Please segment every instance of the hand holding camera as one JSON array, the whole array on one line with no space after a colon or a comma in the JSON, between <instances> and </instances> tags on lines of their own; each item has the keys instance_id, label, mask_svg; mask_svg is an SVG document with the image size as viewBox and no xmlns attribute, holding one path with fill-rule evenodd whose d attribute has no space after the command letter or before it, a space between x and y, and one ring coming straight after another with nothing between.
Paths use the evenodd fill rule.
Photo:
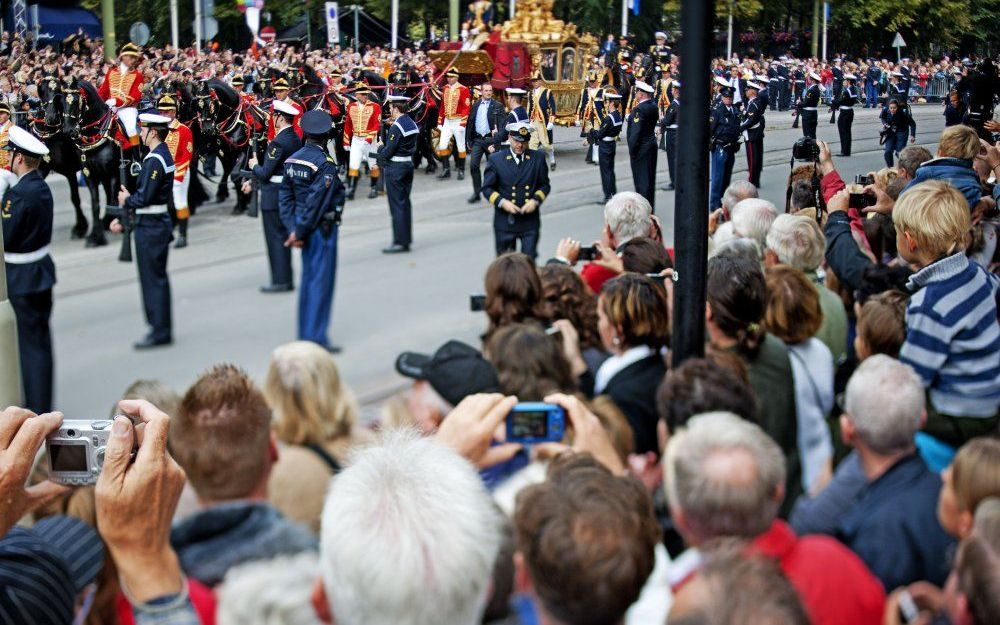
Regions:
<instances>
[{"instance_id":1,"label":"hand holding camera","mask_svg":"<svg viewBox=\"0 0 1000 625\"><path fill-rule=\"evenodd\" d=\"M153 598L180 592L184 586L177 557L168 543L171 523L185 480L184 472L167 452L169 417L146 400L124 400L119 403L121 414L115 418L109 429L103 466L96 484L95 498L98 529L116 563L123 585L134 600L143 602ZM132 462L133 451L137 446L137 451Z\"/></svg>"},{"instance_id":2,"label":"hand holding camera","mask_svg":"<svg viewBox=\"0 0 1000 625\"><path fill-rule=\"evenodd\" d=\"M568 237L562 239L559 243L556 250L556 257L567 260L570 266L574 266L579 259L582 251L580 242Z\"/></svg>"},{"instance_id":3,"label":"hand holding camera","mask_svg":"<svg viewBox=\"0 0 1000 625\"><path fill-rule=\"evenodd\" d=\"M479 468L486 468L506 461L513 457L521 448L519 444L508 443L490 446L501 426L517 402L517 397L505 397L500 394L477 394L466 397L444 419L435 436L437 441L450 447Z\"/></svg>"},{"instance_id":4,"label":"hand holding camera","mask_svg":"<svg viewBox=\"0 0 1000 625\"><path fill-rule=\"evenodd\" d=\"M35 458L47 435L58 428L63 419L61 412L36 415L28 410L16 407L10 407L0 413L0 497L4 504L0 509L0 536L4 535L26 514L68 491L66 487L51 481L47 481L25 488Z\"/></svg>"}]
</instances>

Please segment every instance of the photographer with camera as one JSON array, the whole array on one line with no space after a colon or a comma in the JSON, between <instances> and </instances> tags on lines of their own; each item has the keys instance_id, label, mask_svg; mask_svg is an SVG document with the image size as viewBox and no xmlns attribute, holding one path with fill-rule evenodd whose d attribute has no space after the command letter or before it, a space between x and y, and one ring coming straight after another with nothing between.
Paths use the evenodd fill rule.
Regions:
<instances>
[{"instance_id":1,"label":"photographer with camera","mask_svg":"<svg viewBox=\"0 0 1000 625\"><path fill-rule=\"evenodd\" d=\"M906 145L908 135L910 143L915 143L916 125L908 106L893 97L881 112L880 117L883 127L880 133L881 140L884 144L884 156L887 167L893 167L894 159Z\"/></svg>"}]
</instances>

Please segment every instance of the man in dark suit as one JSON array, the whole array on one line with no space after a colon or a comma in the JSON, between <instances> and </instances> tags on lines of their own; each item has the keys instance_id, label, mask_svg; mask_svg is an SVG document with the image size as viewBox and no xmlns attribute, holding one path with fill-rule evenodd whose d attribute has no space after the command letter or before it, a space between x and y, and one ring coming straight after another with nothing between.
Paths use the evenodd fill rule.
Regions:
<instances>
[{"instance_id":1,"label":"man in dark suit","mask_svg":"<svg viewBox=\"0 0 1000 625\"><path fill-rule=\"evenodd\" d=\"M749 177L749 181L756 187L760 187L760 179L763 163L763 141L765 125L765 113L767 105L766 100L762 100L758 95L762 86L754 82L747 82L746 86L747 92L747 103L744 110L740 130L743 134L746 141L746 151Z\"/></svg>"},{"instance_id":2,"label":"man in dark suit","mask_svg":"<svg viewBox=\"0 0 1000 625\"><path fill-rule=\"evenodd\" d=\"M740 125L739 114L733 106L733 88L723 86L720 92L721 102L713 109L710 121L711 144L710 195L710 210L721 207L722 192L729 186L735 159L735 153L739 150Z\"/></svg>"},{"instance_id":3,"label":"man in dark suit","mask_svg":"<svg viewBox=\"0 0 1000 625\"><path fill-rule=\"evenodd\" d=\"M677 136L679 125L680 105L680 88L682 84L678 81L674 81L671 87L672 93L672 99L659 124L661 134L664 138L663 145L667 156L669 180L669 184L660 188L669 191L674 190L676 177Z\"/></svg>"},{"instance_id":4,"label":"man in dark suit","mask_svg":"<svg viewBox=\"0 0 1000 625\"><path fill-rule=\"evenodd\" d=\"M468 203L475 203L479 201L482 185L482 175L480 169L480 165L484 155L494 152L499 143L498 138L502 131L505 114L503 105L493 98L494 92L492 85L485 82L481 87L480 92L481 97L472 106L468 120L466 134L467 152L470 156L470 171L473 187L473 193L468 199Z\"/></svg>"},{"instance_id":5,"label":"man in dark suit","mask_svg":"<svg viewBox=\"0 0 1000 625\"><path fill-rule=\"evenodd\" d=\"M527 147L532 134L529 124L519 123L506 128L510 143L508 148L495 152L488 157L482 193L494 208L494 230L497 256L515 250L520 239L520 251L533 259L537 256L537 246L540 228L539 209L551 190L544 154L539 150L532 150Z\"/></svg>"},{"instance_id":6,"label":"man in dark suit","mask_svg":"<svg viewBox=\"0 0 1000 625\"><path fill-rule=\"evenodd\" d=\"M259 288L262 293L288 292L293 289L293 276L291 260L291 248L285 247L284 243L288 237L279 215L278 193L283 177L285 160L302 147L302 141L294 131L293 122L299 112L292 105L280 100L273 100L272 112L276 134L266 147L264 162L259 165L253 157L248 163L260 189L260 210L271 276L270 283ZM250 186L249 181L244 181L245 192Z\"/></svg>"},{"instance_id":7,"label":"man in dark suit","mask_svg":"<svg viewBox=\"0 0 1000 625\"><path fill-rule=\"evenodd\" d=\"M657 155L657 146L655 136L655 131L659 118L658 108L651 98L654 92L654 87L642 81L637 81L635 85L635 98L637 102L628 117L627 141L629 150L631 168L635 191L647 199L655 211L655 178Z\"/></svg>"},{"instance_id":8,"label":"man in dark suit","mask_svg":"<svg viewBox=\"0 0 1000 625\"><path fill-rule=\"evenodd\" d=\"M820 80L820 76L814 72L810 71L807 75L807 82L808 86L804 89L801 98L796 105L796 114L801 120L803 136L815 139L817 135L818 109L821 94L819 84Z\"/></svg>"},{"instance_id":9,"label":"man in dark suit","mask_svg":"<svg viewBox=\"0 0 1000 625\"><path fill-rule=\"evenodd\" d=\"M607 112L601 122L600 128L590 130L588 137L589 143L597 145L598 151L598 161L600 172L603 195L602 204L610 200L617 191L614 163L616 151L616 145L622 126L623 121L619 109L621 97L618 93L609 92L604 94L604 101Z\"/></svg>"},{"instance_id":10,"label":"man in dark suit","mask_svg":"<svg viewBox=\"0 0 1000 625\"><path fill-rule=\"evenodd\" d=\"M24 406L38 414L51 412L54 370L49 321L52 309L52 289L56 280L54 263L49 253L54 215L52 194L49 187L37 170L41 159L50 152L43 143L24 129L14 126L9 129L8 142L4 149L11 152L10 167L19 180L5 192L0 203L8 296L16 318L18 347L24 394Z\"/></svg>"},{"instance_id":11,"label":"man in dark suit","mask_svg":"<svg viewBox=\"0 0 1000 625\"><path fill-rule=\"evenodd\" d=\"M412 209L410 194L412 189L414 168L413 157L416 152L419 130L416 123L406 112L408 98L404 95L387 95L385 102L390 111L391 124L386 133L386 142L377 155L386 185L387 196L392 224L393 243L381 251L386 254L393 254L409 252L412 239ZM472 170L478 175L478 167Z\"/></svg>"}]
</instances>

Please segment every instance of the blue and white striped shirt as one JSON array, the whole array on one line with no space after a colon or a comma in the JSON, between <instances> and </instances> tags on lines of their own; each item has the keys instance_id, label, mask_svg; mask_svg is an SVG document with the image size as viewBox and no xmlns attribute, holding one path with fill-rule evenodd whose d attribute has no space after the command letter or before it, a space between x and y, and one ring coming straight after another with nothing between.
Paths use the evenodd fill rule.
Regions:
<instances>
[{"instance_id":1,"label":"blue and white striped shirt","mask_svg":"<svg viewBox=\"0 0 1000 625\"><path fill-rule=\"evenodd\" d=\"M906 313L907 336L900 352L900 360L913 367L929 390L930 399L935 409L944 414L959 417L977 417L988 418L996 415L1000 406L1000 327L997 320L997 295L1000 277L990 274L960 252L929 265L912 276L907 286L914 292L909 302Z\"/></svg>"}]
</instances>

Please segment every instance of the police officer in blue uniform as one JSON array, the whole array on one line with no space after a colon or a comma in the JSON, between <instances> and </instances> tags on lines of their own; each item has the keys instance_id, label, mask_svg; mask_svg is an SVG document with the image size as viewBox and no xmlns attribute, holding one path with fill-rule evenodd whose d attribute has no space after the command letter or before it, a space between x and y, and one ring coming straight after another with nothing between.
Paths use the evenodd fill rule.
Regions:
<instances>
[{"instance_id":1,"label":"police officer in blue uniform","mask_svg":"<svg viewBox=\"0 0 1000 625\"><path fill-rule=\"evenodd\" d=\"M298 112L296 108L282 100L273 100L272 111L276 133L274 139L267 144L263 163L258 164L254 158L249 162L251 170L260 188L260 211L271 277L270 283L259 288L262 293L275 293L291 291L294 287L291 259L291 248L283 246L289 235L282 222L279 213L279 189L283 180L284 164L287 159L302 147L302 141L294 131L293 121ZM245 184L249 188L249 180Z\"/></svg>"},{"instance_id":2,"label":"police officer in blue uniform","mask_svg":"<svg viewBox=\"0 0 1000 625\"><path fill-rule=\"evenodd\" d=\"M620 110L621 95L607 90L603 95L606 114L603 119L600 128L589 131L590 143L598 145L598 161L604 200L600 203L606 203L617 191L614 164L616 153L616 143L621 131L623 122Z\"/></svg>"},{"instance_id":3,"label":"police officer in blue uniform","mask_svg":"<svg viewBox=\"0 0 1000 625\"><path fill-rule=\"evenodd\" d=\"M135 217L134 227L135 255L145 316L151 329L144 338L133 345L137 350L172 344L171 294L167 270L169 244L172 239L172 224L167 205L171 201L175 166L165 141L169 130L170 118L157 114L144 113L139 116L141 126L140 137L150 151L144 158L135 193L131 195L123 185L118 195L119 204L123 210L134 211ZM122 232L122 225L116 218L110 226L113 232Z\"/></svg>"},{"instance_id":4,"label":"police officer in blue uniform","mask_svg":"<svg viewBox=\"0 0 1000 625\"><path fill-rule=\"evenodd\" d=\"M714 107L710 120L711 148L710 188L710 210L721 207L721 200L724 190L729 186L736 155L739 149L740 125L740 117L733 105L733 87L723 87L720 91L721 102Z\"/></svg>"},{"instance_id":5,"label":"police officer in blue uniform","mask_svg":"<svg viewBox=\"0 0 1000 625\"><path fill-rule=\"evenodd\" d=\"M659 123L661 132L664 138L664 150L667 156L668 170L670 180L669 184L661 189L669 191L675 189L676 170L677 136L679 125L679 118L681 105L680 96L681 83L674 80L671 87L672 93L672 99Z\"/></svg>"},{"instance_id":6,"label":"police officer in blue uniform","mask_svg":"<svg viewBox=\"0 0 1000 625\"><path fill-rule=\"evenodd\" d=\"M325 148L332 128L332 118L323 110L309 110L300 117L300 126L305 136L305 145L285 161L284 176L279 191L279 207L281 219L289 234L284 246L300 248L302 252L302 274L298 305L298 339L318 343L332 353L338 353L340 349L329 342L328 333L333 301L337 258L338 231L347 192L339 177L336 164Z\"/></svg>"},{"instance_id":7,"label":"police officer in blue uniform","mask_svg":"<svg viewBox=\"0 0 1000 625\"><path fill-rule=\"evenodd\" d=\"M646 198L655 211L655 178L657 155L657 146L655 136L655 131L659 118L658 108L651 98L654 91L653 87L642 81L635 81L635 98L637 102L628 117L627 141L629 148L630 162L635 191Z\"/></svg>"},{"instance_id":8,"label":"police officer in blue uniform","mask_svg":"<svg viewBox=\"0 0 1000 625\"><path fill-rule=\"evenodd\" d=\"M873 59L869 59L870 64L865 75L865 103L863 108L877 108L878 104L879 85L882 77L882 71L878 66Z\"/></svg>"},{"instance_id":9,"label":"police officer in blue uniform","mask_svg":"<svg viewBox=\"0 0 1000 625\"><path fill-rule=\"evenodd\" d=\"M540 229L539 208L551 191L544 153L539 150L531 150L528 146L532 133L532 127L525 122L506 127L510 147L495 152L489 156L485 172L482 193L495 210L494 227L496 252L498 256L507 252L515 251L520 240L520 251L533 259L537 257L537 246Z\"/></svg>"},{"instance_id":10,"label":"police officer in blue uniform","mask_svg":"<svg viewBox=\"0 0 1000 625\"><path fill-rule=\"evenodd\" d=\"M763 86L751 81L746 85L748 99L741 122L740 129L746 141L746 151L749 180L756 188L761 186L760 180L763 164L763 142L765 127L765 113L767 105L767 101L760 98L759 94Z\"/></svg>"},{"instance_id":11,"label":"police officer in blue uniform","mask_svg":"<svg viewBox=\"0 0 1000 625\"><path fill-rule=\"evenodd\" d=\"M6 277L8 296L15 314L25 407L38 414L52 411L54 367L49 321L52 309L52 289L56 281L55 266L49 252L53 222L53 200L49 186L37 170L41 160L50 151L41 141L22 128L14 126L9 129L9 141L4 150L11 151L10 164L12 172L18 176L17 182L7 189L0 201L0 213L5 251Z\"/></svg>"},{"instance_id":12,"label":"police officer in blue uniform","mask_svg":"<svg viewBox=\"0 0 1000 625\"><path fill-rule=\"evenodd\" d=\"M408 101L407 96L389 95L386 99L392 122L388 129L384 146L378 151L377 155L385 182L392 224L393 240L390 246L383 249L383 253L390 254L409 252L412 241L412 208L410 198L414 173L413 156L416 152L419 129L414 121L405 111Z\"/></svg>"}]
</instances>

